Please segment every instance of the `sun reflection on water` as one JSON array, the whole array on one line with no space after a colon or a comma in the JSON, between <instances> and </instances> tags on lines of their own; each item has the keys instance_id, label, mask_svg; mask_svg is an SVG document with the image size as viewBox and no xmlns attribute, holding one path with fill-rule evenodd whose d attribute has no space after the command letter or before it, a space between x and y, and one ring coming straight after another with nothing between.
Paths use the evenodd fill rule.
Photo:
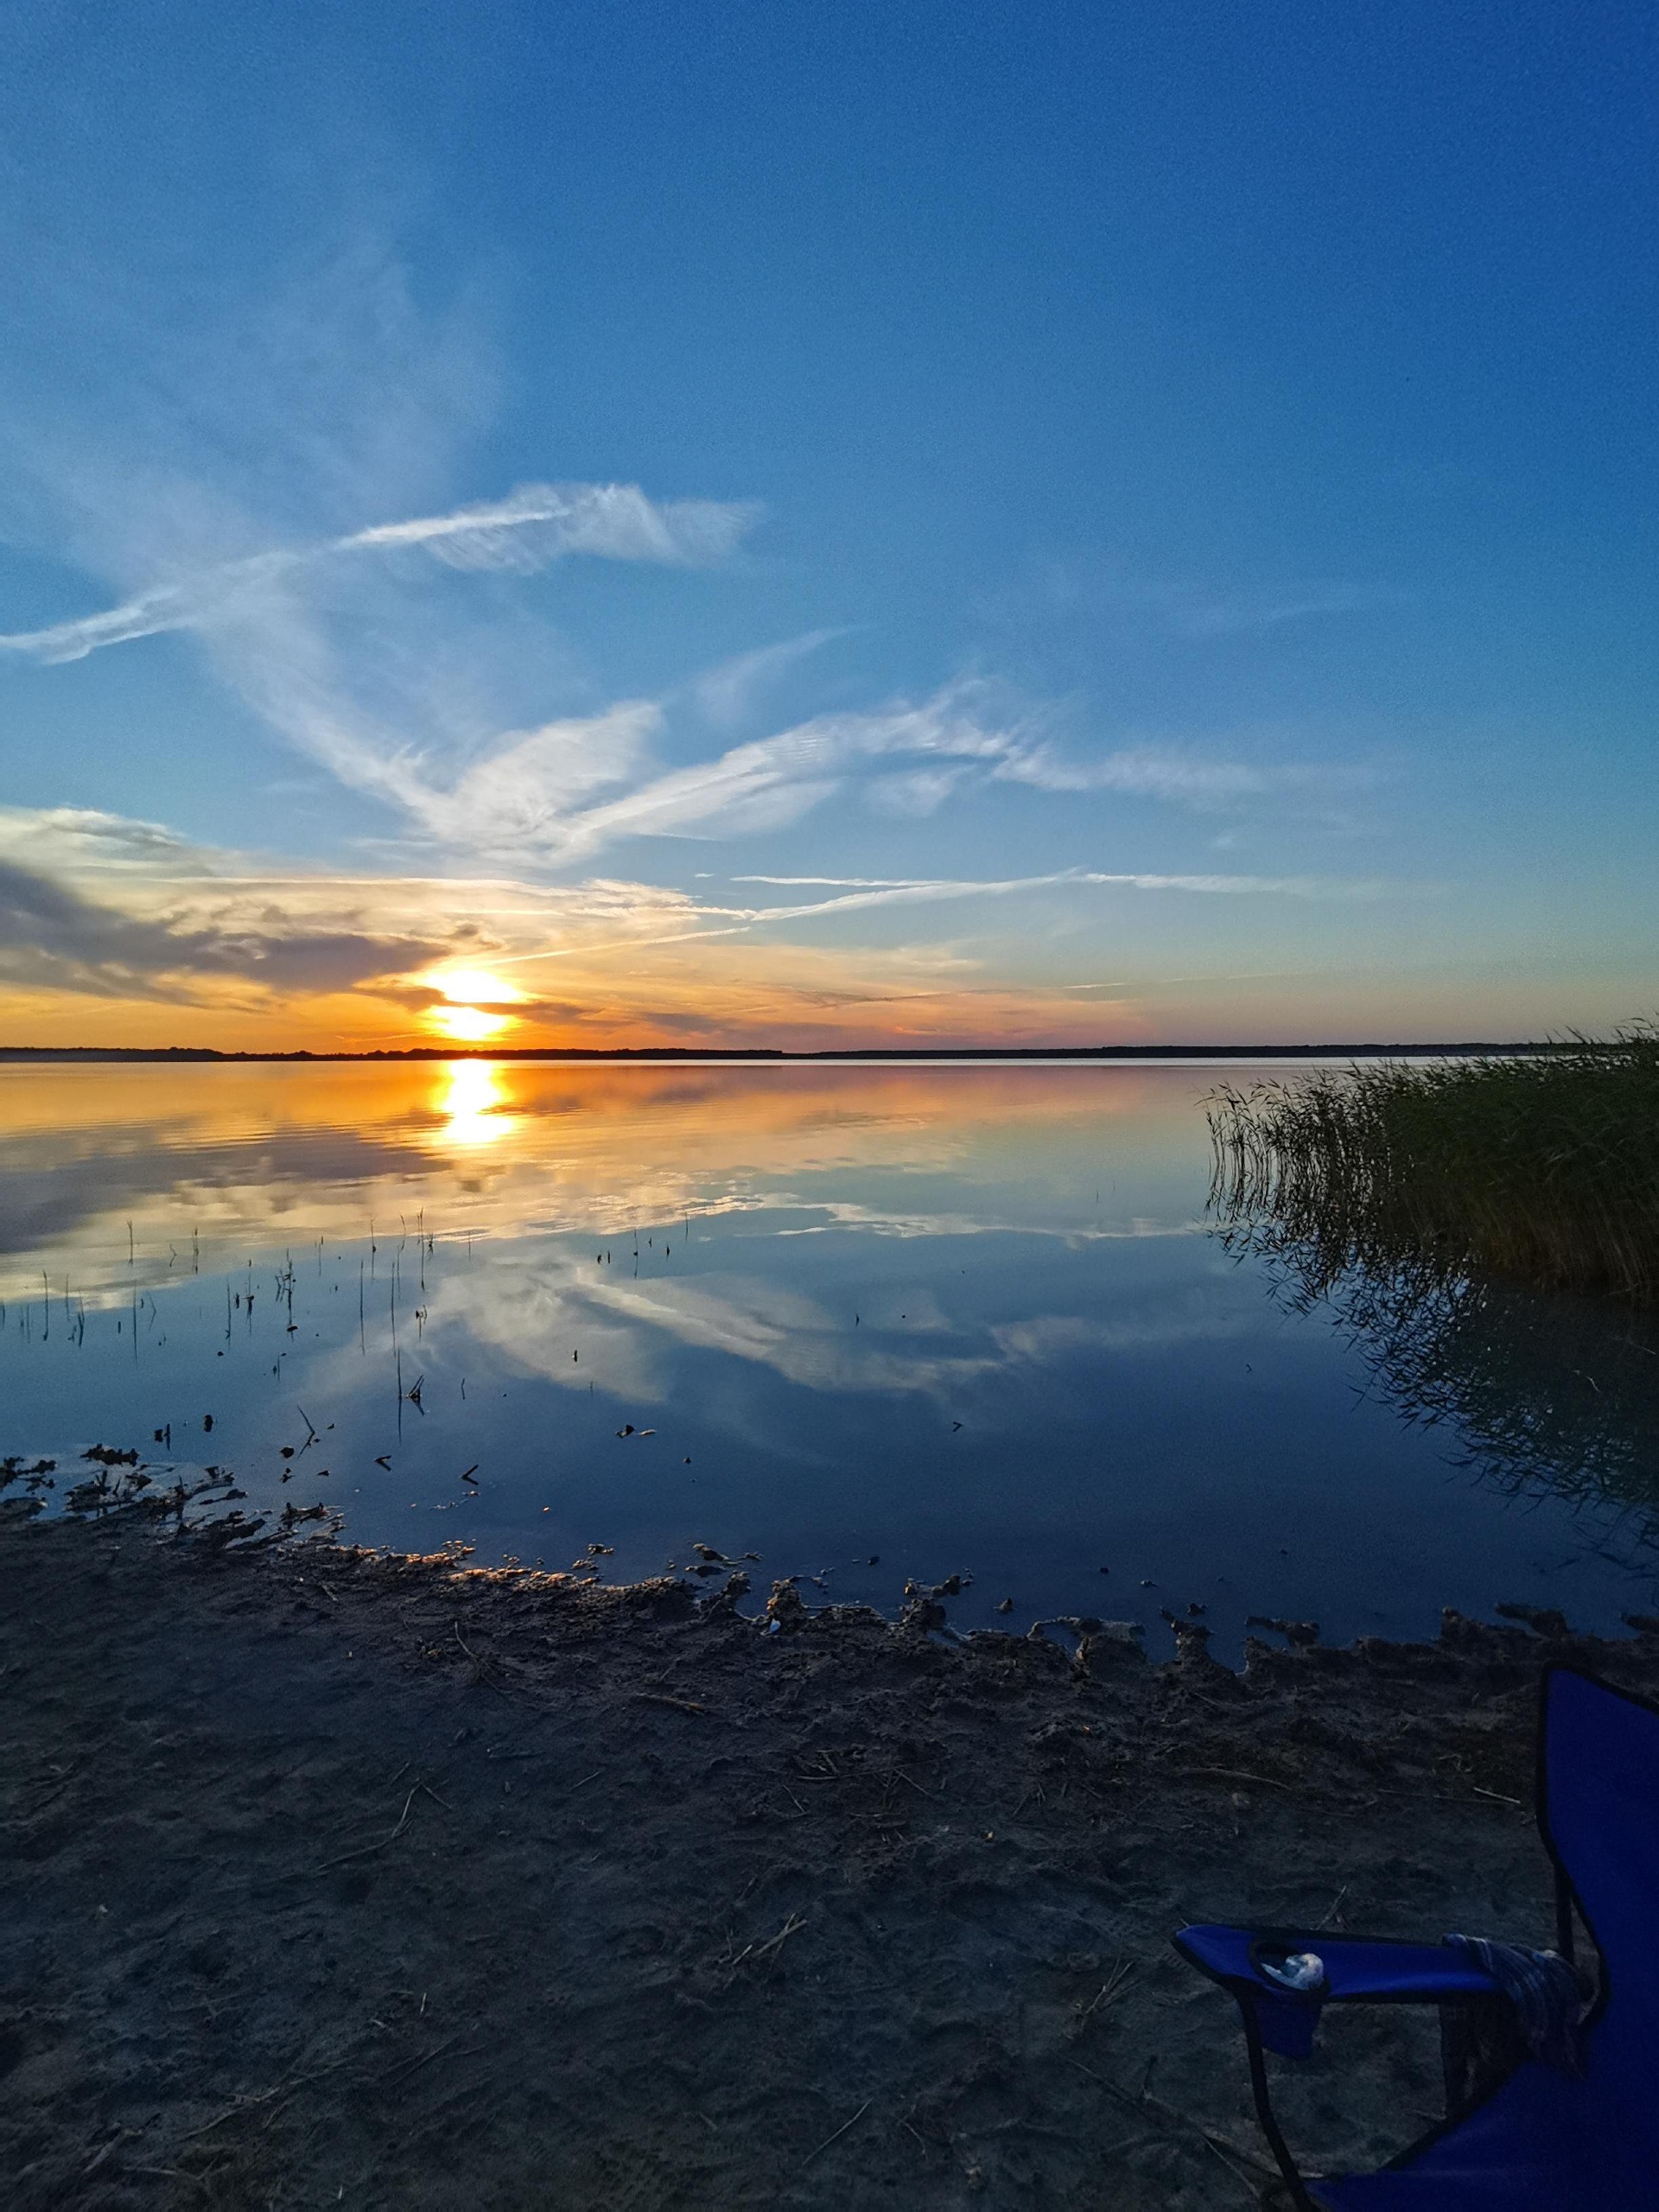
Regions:
<instances>
[{"instance_id":1,"label":"sun reflection on water","mask_svg":"<svg viewBox=\"0 0 1659 2212\"><path fill-rule=\"evenodd\" d=\"M495 1067L487 1062L462 1060L444 1069L444 1085L435 1100L437 1109L447 1120L440 1135L443 1141L460 1149L474 1150L496 1144L514 1127L520 1117L507 1110L507 1097Z\"/></svg>"}]
</instances>

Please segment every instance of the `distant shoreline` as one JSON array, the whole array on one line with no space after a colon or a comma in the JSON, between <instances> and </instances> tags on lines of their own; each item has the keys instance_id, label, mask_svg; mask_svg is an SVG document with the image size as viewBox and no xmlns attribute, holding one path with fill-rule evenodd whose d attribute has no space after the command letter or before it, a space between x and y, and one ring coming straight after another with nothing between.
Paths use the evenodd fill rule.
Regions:
<instances>
[{"instance_id":1,"label":"distant shoreline","mask_svg":"<svg viewBox=\"0 0 1659 2212\"><path fill-rule=\"evenodd\" d=\"M355 1051L226 1051L209 1047L0 1046L0 1063L61 1061L78 1063L318 1064L481 1061L677 1064L704 1062L766 1065L777 1064L1073 1061L1117 1062L1351 1058L1530 1055L1583 1047L1526 1041L1494 1042L1371 1043L1061 1046L850 1047L799 1052L778 1048L660 1047L609 1048L440 1046Z\"/></svg>"}]
</instances>

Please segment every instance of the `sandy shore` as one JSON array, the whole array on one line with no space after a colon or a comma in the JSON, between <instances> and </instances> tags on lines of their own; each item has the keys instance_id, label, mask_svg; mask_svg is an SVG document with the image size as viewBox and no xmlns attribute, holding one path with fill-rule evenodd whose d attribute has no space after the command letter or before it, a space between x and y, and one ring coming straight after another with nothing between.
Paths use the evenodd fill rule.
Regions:
<instances>
[{"instance_id":1,"label":"sandy shore","mask_svg":"<svg viewBox=\"0 0 1659 2212\"><path fill-rule=\"evenodd\" d=\"M1649 1692L1659 1684L1659 1633L1612 1644L1449 1619L1439 1645L1252 1649L1241 1675L1217 1667L1193 1630L1166 1666L1104 1633L1072 1652L1044 1637L938 1638L924 1605L906 1624L781 1601L776 1633L677 1582L618 1589L301 1544L228 1555L128 1515L93 1524L0 1515L3 1857L0 1860L0 2161L15 2208L558 2207L1249 2207L1265 2177L1230 2005L1175 1960L1166 1937L1185 1918L1237 1916L1435 1936L1449 1928L1548 1941L1548 1873L1529 1821L1534 1701L1542 1659L1561 1649ZM1299 2136L1332 2165L1380 2158L1437 2111L1433 2029L1357 2011L1338 2019L1285 2101Z\"/></svg>"}]
</instances>

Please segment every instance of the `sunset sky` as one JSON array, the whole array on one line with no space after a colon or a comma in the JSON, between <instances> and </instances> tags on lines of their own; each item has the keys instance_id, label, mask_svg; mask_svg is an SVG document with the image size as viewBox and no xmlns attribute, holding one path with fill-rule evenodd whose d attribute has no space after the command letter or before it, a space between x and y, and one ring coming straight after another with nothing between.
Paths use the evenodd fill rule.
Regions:
<instances>
[{"instance_id":1,"label":"sunset sky","mask_svg":"<svg viewBox=\"0 0 1659 2212\"><path fill-rule=\"evenodd\" d=\"M772 1045L1430 1040L1601 1030L1659 1008L1654 734L1659 42L1649 7L1492 4L899 0L275 4L22 4L8 5L0 131L5 334L0 351L0 1042L334 1049L432 1043Z\"/></svg>"}]
</instances>

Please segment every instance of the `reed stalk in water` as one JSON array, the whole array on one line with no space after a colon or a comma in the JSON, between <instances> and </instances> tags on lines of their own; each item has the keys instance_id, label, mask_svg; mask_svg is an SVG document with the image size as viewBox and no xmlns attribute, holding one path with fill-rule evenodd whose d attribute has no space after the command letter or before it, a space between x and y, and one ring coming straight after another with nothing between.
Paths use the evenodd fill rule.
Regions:
<instances>
[{"instance_id":1,"label":"reed stalk in water","mask_svg":"<svg viewBox=\"0 0 1659 2212\"><path fill-rule=\"evenodd\" d=\"M1604 1046L1580 1041L1531 1057L1484 1058L1440 1064L1387 1064L1213 1093L1209 1117L1216 1151L1212 1205L1227 1222L1268 1224L1299 1245L1329 1283L1353 1267L1388 1271L1410 1262L1446 1278L1471 1268L1551 1289L1605 1293L1639 1306L1659 1306L1659 1031L1643 1024Z\"/></svg>"}]
</instances>

